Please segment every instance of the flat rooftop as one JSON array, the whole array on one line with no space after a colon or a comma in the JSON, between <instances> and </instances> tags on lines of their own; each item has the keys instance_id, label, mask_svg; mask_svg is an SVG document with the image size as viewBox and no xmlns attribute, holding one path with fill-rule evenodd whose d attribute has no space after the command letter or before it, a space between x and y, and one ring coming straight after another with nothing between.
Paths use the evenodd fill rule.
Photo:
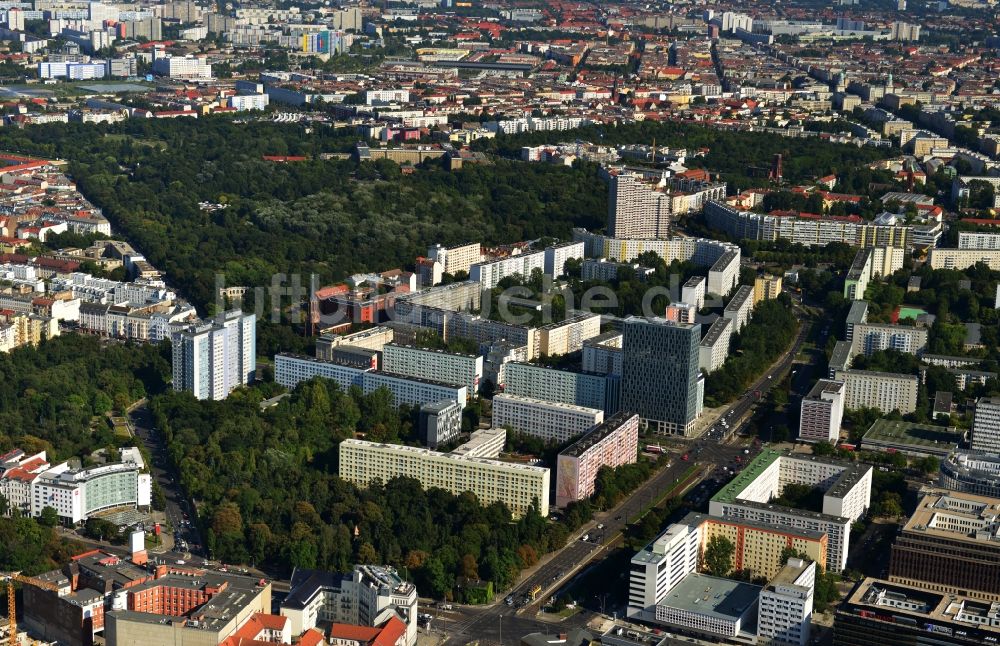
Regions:
<instances>
[{"instance_id":1,"label":"flat rooftop","mask_svg":"<svg viewBox=\"0 0 1000 646\"><path fill-rule=\"evenodd\" d=\"M1000 603L985 601L954 594L944 594L874 578L866 578L854 590L840 607L838 614L858 615L862 613L869 619L918 626L932 634L942 631L932 628L936 625L954 630L956 637L962 631L963 641L945 641L941 643L997 643L1000 638Z\"/></svg>"},{"instance_id":2,"label":"flat rooftop","mask_svg":"<svg viewBox=\"0 0 1000 646\"><path fill-rule=\"evenodd\" d=\"M829 366L838 370L844 370L848 368L850 364L852 349L852 343L848 341L837 341L834 346L829 364Z\"/></svg>"},{"instance_id":3,"label":"flat rooftop","mask_svg":"<svg viewBox=\"0 0 1000 646\"><path fill-rule=\"evenodd\" d=\"M595 426L576 442L562 451L559 455L564 455L572 457L579 457L608 437L608 436L617 431L629 420L637 415L623 410Z\"/></svg>"},{"instance_id":4,"label":"flat rooftop","mask_svg":"<svg viewBox=\"0 0 1000 646\"><path fill-rule=\"evenodd\" d=\"M130 621L158 624L185 622L185 628L209 631L216 631L223 628L265 589L258 585L257 579L205 570L197 570L197 576L169 574L158 579L145 581L129 590L133 592L160 587L179 588L197 590L209 587L225 586L205 603L192 609L186 616L172 616L125 610L113 611L109 614Z\"/></svg>"},{"instance_id":5,"label":"flat rooftop","mask_svg":"<svg viewBox=\"0 0 1000 646\"><path fill-rule=\"evenodd\" d=\"M806 399L821 399L821 395L824 393L837 393L842 391L844 387L843 382L826 379L820 379L817 382L806 396Z\"/></svg>"},{"instance_id":6,"label":"flat rooftop","mask_svg":"<svg viewBox=\"0 0 1000 646\"><path fill-rule=\"evenodd\" d=\"M848 325L853 324L858 324L863 323L867 313L869 305L867 301L861 300L854 300L851 305L845 320Z\"/></svg>"},{"instance_id":7,"label":"flat rooftop","mask_svg":"<svg viewBox=\"0 0 1000 646\"><path fill-rule=\"evenodd\" d=\"M872 447L892 448L909 452L944 456L954 450L962 438L962 433L956 429L939 426L884 419L880 419L875 421L862 438L862 444L864 448Z\"/></svg>"},{"instance_id":8,"label":"flat rooftop","mask_svg":"<svg viewBox=\"0 0 1000 646\"><path fill-rule=\"evenodd\" d=\"M724 620L735 621L743 617L758 600L762 587L739 581L693 573L687 576L670 591L658 605L665 606Z\"/></svg>"},{"instance_id":9,"label":"flat rooftop","mask_svg":"<svg viewBox=\"0 0 1000 646\"><path fill-rule=\"evenodd\" d=\"M597 409L559 402L552 402L540 399L506 393L500 393L494 396L494 401L498 399L525 404L576 412L591 415L604 411Z\"/></svg>"},{"instance_id":10,"label":"flat rooftop","mask_svg":"<svg viewBox=\"0 0 1000 646\"><path fill-rule=\"evenodd\" d=\"M700 345L704 347L709 347L714 345L719 339L723 333L732 323L733 319L718 317L712 324L700 342Z\"/></svg>"},{"instance_id":11,"label":"flat rooftop","mask_svg":"<svg viewBox=\"0 0 1000 646\"><path fill-rule=\"evenodd\" d=\"M785 535L798 536L812 540L820 540L826 536L826 532L804 528L798 528L753 520L728 517L715 517L704 513L691 512L678 522L686 525L695 526L707 521L715 523L740 526L775 532Z\"/></svg>"},{"instance_id":12,"label":"flat rooftop","mask_svg":"<svg viewBox=\"0 0 1000 646\"><path fill-rule=\"evenodd\" d=\"M754 290L753 286L741 285L729 303L725 306L724 311L735 311L740 309L748 299L752 298Z\"/></svg>"},{"instance_id":13,"label":"flat rooftop","mask_svg":"<svg viewBox=\"0 0 1000 646\"><path fill-rule=\"evenodd\" d=\"M755 480L759 477L776 461L782 457L782 453L772 449L764 450L753 460L730 482L711 498L712 502L731 503L736 502L738 494L744 490Z\"/></svg>"},{"instance_id":14,"label":"flat rooftop","mask_svg":"<svg viewBox=\"0 0 1000 646\"><path fill-rule=\"evenodd\" d=\"M846 276L847 280L860 280L862 277L864 268L871 258L873 251L869 248L864 248L859 250L852 262Z\"/></svg>"},{"instance_id":15,"label":"flat rooftop","mask_svg":"<svg viewBox=\"0 0 1000 646\"><path fill-rule=\"evenodd\" d=\"M924 495L919 502L916 509L904 526L902 531L915 534L926 534L957 541L966 541L978 543L992 543L1000 550L1000 499L946 490L940 490Z\"/></svg>"}]
</instances>

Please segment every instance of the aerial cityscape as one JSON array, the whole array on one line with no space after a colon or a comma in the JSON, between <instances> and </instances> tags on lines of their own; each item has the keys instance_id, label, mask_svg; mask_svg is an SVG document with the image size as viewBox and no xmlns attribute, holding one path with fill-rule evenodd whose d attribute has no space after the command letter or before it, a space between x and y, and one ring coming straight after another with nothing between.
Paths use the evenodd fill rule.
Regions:
<instances>
[{"instance_id":1,"label":"aerial cityscape","mask_svg":"<svg viewBox=\"0 0 1000 646\"><path fill-rule=\"evenodd\" d=\"M1000 643L1000 6L993 0L685 0L232 0L8 0L0 9L0 646L680 646L977 646Z\"/></svg>"}]
</instances>

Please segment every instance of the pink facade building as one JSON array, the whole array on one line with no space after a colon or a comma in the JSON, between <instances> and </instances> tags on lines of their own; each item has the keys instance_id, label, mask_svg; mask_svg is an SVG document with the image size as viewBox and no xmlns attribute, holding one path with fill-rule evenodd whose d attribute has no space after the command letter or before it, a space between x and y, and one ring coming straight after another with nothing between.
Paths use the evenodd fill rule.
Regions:
<instances>
[{"instance_id":1,"label":"pink facade building","mask_svg":"<svg viewBox=\"0 0 1000 646\"><path fill-rule=\"evenodd\" d=\"M559 454L557 464L556 506L563 507L571 502L588 498L594 493L596 476L602 466L615 467L636 462L638 451L638 439L639 417L634 413L620 412L588 431L582 438Z\"/></svg>"}]
</instances>

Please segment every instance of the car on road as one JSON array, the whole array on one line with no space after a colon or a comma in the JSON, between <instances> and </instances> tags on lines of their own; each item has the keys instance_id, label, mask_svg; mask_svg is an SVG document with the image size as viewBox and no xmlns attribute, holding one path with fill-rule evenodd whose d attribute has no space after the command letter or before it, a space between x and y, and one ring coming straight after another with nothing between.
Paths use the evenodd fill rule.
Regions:
<instances>
[{"instance_id":1,"label":"car on road","mask_svg":"<svg viewBox=\"0 0 1000 646\"><path fill-rule=\"evenodd\" d=\"M595 527L600 530L605 528L603 523L600 523Z\"/></svg>"}]
</instances>

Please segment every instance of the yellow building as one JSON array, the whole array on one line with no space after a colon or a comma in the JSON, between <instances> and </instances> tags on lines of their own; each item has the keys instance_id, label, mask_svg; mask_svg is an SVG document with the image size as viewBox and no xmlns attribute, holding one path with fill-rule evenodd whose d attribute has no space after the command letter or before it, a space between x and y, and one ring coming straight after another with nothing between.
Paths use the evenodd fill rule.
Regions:
<instances>
[{"instance_id":1,"label":"yellow building","mask_svg":"<svg viewBox=\"0 0 1000 646\"><path fill-rule=\"evenodd\" d=\"M40 342L58 335L59 331L58 323L55 319L31 314L16 313L8 316L0 315L0 351L7 352L25 345L37 346Z\"/></svg>"},{"instance_id":2,"label":"yellow building","mask_svg":"<svg viewBox=\"0 0 1000 646\"><path fill-rule=\"evenodd\" d=\"M549 470L545 468L476 457L467 457L453 453L439 453L430 449L349 439L341 442L339 449L339 477L363 488L377 481L386 482L395 477L413 477L425 488L439 487L457 495L470 490L485 506L497 501L503 502L517 518L521 516L537 501L538 511L545 518L549 513Z\"/></svg>"},{"instance_id":3,"label":"yellow building","mask_svg":"<svg viewBox=\"0 0 1000 646\"><path fill-rule=\"evenodd\" d=\"M778 276L765 275L755 278L753 303L755 307L761 300L767 300L776 299L781 292L782 286L782 277Z\"/></svg>"},{"instance_id":4,"label":"yellow building","mask_svg":"<svg viewBox=\"0 0 1000 646\"><path fill-rule=\"evenodd\" d=\"M732 565L734 570L750 570L753 577L763 577L769 580L785 565L782 557L787 547L826 568L827 558L827 533L801 529L794 529L753 522L696 515L694 522L700 521L699 530L701 551L705 549L712 537L719 536L726 538L736 547Z\"/></svg>"}]
</instances>

